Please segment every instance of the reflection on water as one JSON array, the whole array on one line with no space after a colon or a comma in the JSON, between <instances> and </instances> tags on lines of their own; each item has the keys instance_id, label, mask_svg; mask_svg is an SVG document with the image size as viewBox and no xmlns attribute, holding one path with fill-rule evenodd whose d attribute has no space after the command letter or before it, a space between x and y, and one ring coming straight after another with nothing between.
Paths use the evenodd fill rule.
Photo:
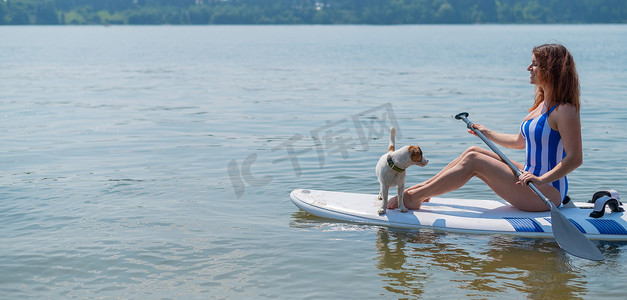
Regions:
<instances>
[{"instance_id":1,"label":"reflection on water","mask_svg":"<svg viewBox=\"0 0 627 300\"><path fill-rule=\"evenodd\" d=\"M524 239L506 236L491 236L478 241L469 236L470 245L466 244L463 237L455 237L452 241L450 235L431 231L402 231L380 227L377 233L376 245L379 255L376 265L381 271L387 290L409 296L421 295L430 282L431 274L437 272L453 272L458 274L450 282L452 287L466 290L467 296L485 296L511 289L524 294L533 299L550 297L571 298L584 290L585 281L580 280L576 270L571 265L569 259L552 240Z\"/></svg>"},{"instance_id":2,"label":"reflection on water","mask_svg":"<svg viewBox=\"0 0 627 300\"><path fill-rule=\"evenodd\" d=\"M377 253L374 263L379 272L383 289L400 297L458 296L462 293L465 297L480 298L501 295L521 295L521 298L541 299L548 298L577 298L590 292L587 288L589 283L586 276L590 266L597 266L601 264L616 265L620 257L621 247L626 243L600 242L598 245L606 257L604 262L592 262L575 258L567 254L551 239L531 239L502 235L465 235L427 230L406 230L342 222L316 217L301 210L292 214L291 227L324 231L372 231L376 234L375 245Z\"/></svg>"}]
</instances>

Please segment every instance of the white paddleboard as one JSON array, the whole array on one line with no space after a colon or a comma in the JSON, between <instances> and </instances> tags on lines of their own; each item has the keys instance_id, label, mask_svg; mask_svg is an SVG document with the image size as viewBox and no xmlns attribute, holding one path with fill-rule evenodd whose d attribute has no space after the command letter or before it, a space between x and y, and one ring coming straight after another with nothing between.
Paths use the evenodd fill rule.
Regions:
<instances>
[{"instance_id":1,"label":"white paddleboard","mask_svg":"<svg viewBox=\"0 0 627 300\"><path fill-rule=\"evenodd\" d=\"M507 234L524 237L537 238L553 238L550 212L523 212L506 203L493 200L480 200L445 198L431 198L430 202L424 202L419 210L411 210L406 213L388 209L386 214L380 216L377 212L381 205L382 201L377 199L377 195L303 189L297 189L291 192L291 199L295 205L313 215L326 218L351 222L409 229L429 228L439 230L454 232L498 234ZM589 215L592 210L592 204L575 202L576 208L560 208L561 212L581 231L590 239L595 240L618 241L627 241L627 215L622 212L612 212L608 207L603 217L599 218L593 218Z\"/></svg>"}]
</instances>

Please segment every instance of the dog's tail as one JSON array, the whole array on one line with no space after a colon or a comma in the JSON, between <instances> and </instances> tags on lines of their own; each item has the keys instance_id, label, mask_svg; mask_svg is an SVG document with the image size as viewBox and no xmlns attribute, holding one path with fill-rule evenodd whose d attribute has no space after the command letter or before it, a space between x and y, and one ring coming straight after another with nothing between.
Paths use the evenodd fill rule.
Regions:
<instances>
[{"instance_id":1,"label":"dog's tail","mask_svg":"<svg viewBox=\"0 0 627 300\"><path fill-rule=\"evenodd\" d=\"M389 145L388 152L393 151L395 151L395 128L393 125L390 129L390 140Z\"/></svg>"}]
</instances>

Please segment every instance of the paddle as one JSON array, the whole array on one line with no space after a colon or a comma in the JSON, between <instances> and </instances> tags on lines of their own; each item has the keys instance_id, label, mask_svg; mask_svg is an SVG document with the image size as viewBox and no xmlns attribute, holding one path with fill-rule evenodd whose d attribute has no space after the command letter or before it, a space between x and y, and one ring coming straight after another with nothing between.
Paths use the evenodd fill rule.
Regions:
<instances>
[{"instance_id":1,"label":"paddle","mask_svg":"<svg viewBox=\"0 0 627 300\"><path fill-rule=\"evenodd\" d=\"M603 260L603 256L597 247L571 222L566 218L548 198L541 193L541 192L533 183L529 182L528 187L551 209L551 217L552 231L555 239L559 246L567 252L575 256L586 259L599 261ZM478 130L473 127L473 123L467 119L469 113L463 112L456 115L454 119L463 120L467 125L468 129L472 130L507 164L518 178L523 172L517 168L499 149Z\"/></svg>"}]
</instances>

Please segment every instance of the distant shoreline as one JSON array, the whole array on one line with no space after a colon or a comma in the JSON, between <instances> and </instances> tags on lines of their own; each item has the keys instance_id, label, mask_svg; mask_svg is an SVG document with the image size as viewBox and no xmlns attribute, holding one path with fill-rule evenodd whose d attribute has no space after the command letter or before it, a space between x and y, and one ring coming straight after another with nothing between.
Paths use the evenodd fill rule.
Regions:
<instances>
[{"instance_id":1,"label":"distant shoreline","mask_svg":"<svg viewBox=\"0 0 627 300\"><path fill-rule=\"evenodd\" d=\"M8 24L1 24L0 28L15 27L161 27L215 27L238 26L246 27L247 26L253 27L276 26L296 27L303 26L332 26L347 27L354 26L358 27L363 26L383 27L422 26L428 27L447 26L535 26L586 26L590 25L609 26L627 26L627 23L449 23L441 23L433 24L428 24L46 24L24 24L20 25Z\"/></svg>"},{"instance_id":2,"label":"distant shoreline","mask_svg":"<svg viewBox=\"0 0 627 300\"><path fill-rule=\"evenodd\" d=\"M410 25L443 24L627 24L627 1L605 0L571 0L567 6L560 1L520 0L469 1L463 0L415 0L393 1L369 0L182 0L160 6L159 1L140 0L129 1L104 0L75 0L71 1L55 0L0 0L0 25Z\"/></svg>"}]
</instances>

